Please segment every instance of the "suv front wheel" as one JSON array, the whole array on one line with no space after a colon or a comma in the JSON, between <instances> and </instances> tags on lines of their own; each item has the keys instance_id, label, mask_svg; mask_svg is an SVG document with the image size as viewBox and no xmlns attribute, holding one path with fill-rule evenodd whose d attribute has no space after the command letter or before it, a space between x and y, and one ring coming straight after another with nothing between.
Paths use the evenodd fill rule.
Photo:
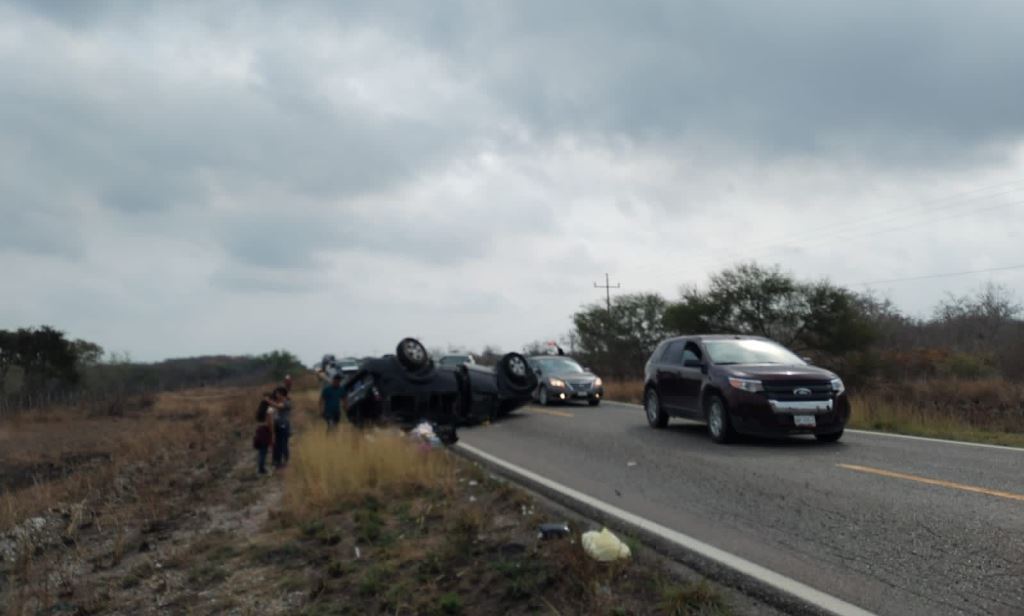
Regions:
<instances>
[{"instance_id":1,"label":"suv front wheel","mask_svg":"<svg viewBox=\"0 0 1024 616\"><path fill-rule=\"evenodd\" d=\"M735 433L730 422L727 408L724 400L719 395L711 395L706 404L706 410L708 431L712 439L717 443L724 444L733 440Z\"/></svg>"},{"instance_id":2,"label":"suv front wheel","mask_svg":"<svg viewBox=\"0 0 1024 616\"><path fill-rule=\"evenodd\" d=\"M661 406L660 399L654 387L650 387L645 394L644 407L646 416L649 424L652 428L660 429L667 426L669 417L664 411Z\"/></svg>"}]
</instances>

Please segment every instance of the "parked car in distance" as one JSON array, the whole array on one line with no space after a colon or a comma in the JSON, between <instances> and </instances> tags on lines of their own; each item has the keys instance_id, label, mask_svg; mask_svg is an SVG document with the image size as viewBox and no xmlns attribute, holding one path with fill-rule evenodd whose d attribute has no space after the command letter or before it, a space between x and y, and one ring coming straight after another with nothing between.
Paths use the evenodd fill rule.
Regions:
<instances>
[{"instance_id":1,"label":"parked car in distance","mask_svg":"<svg viewBox=\"0 0 1024 616\"><path fill-rule=\"evenodd\" d=\"M527 359L538 378L538 385L534 397L540 405L547 405L557 402L567 402L573 400L586 400L590 406L597 406L605 395L601 378L585 369L571 357L560 355L534 356Z\"/></svg>"},{"instance_id":2,"label":"parked car in distance","mask_svg":"<svg viewBox=\"0 0 1024 616\"><path fill-rule=\"evenodd\" d=\"M725 335L698 335L672 338L660 343L645 366L644 408L649 424L655 428L665 428L671 416L706 421L711 438L720 443L728 442L737 434L760 436L778 436L794 434L814 434L819 441L834 442L840 439L850 415L850 406L843 382L835 373L811 365L778 343L761 337Z\"/></svg>"},{"instance_id":3,"label":"parked car in distance","mask_svg":"<svg viewBox=\"0 0 1024 616\"><path fill-rule=\"evenodd\" d=\"M439 366L447 366L452 367L467 364L471 365L476 364L476 360L472 354L449 354L440 357L437 361Z\"/></svg>"},{"instance_id":4,"label":"parked car in distance","mask_svg":"<svg viewBox=\"0 0 1024 616\"><path fill-rule=\"evenodd\" d=\"M360 360L350 357L338 359L333 354L326 354L318 364L315 369L320 378L325 381L330 381L335 374L340 374L342 378L346 378L358 371L360 367Z\"/></svg>"}]
</instances>

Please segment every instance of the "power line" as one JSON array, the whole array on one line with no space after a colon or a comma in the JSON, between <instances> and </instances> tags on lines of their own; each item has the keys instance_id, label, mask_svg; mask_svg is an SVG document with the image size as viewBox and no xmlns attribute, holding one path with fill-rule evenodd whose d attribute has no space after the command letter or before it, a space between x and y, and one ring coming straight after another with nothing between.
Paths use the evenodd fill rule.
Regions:
<instances>
[{"instance_id":1,"label":"power line","mask_svg":"<svg viewBox=\"0 0 1024 616\"><path fill-rule=\"evenodd\" d=\"M997 185L944 199L931 201L931 204L945 202L942 206L923 211L909 211L924 206L928 202L908 207L900 208L878 216L849 221L829 231L827 227L817 227L825 231L820 233L809 233L805 230L787 242L774 244L749 245L741 252L728 257L721 255L707 255L691 260L690 264L709 264L716 261L735 261L736 257L745 258L764 258L769 253L779 249L803 249L816 248L831 244L838 245L886 233L913 230L936 223L999 209L1023 205L1024 201L999 199L995 204L975 204L980 199L988 200L1012 194L1018 189L966 199L962 198L970 194L1001 187ZM651 265L633 271L646 271L658 267ZM855 229L859 225L867 224L869 228ZM878 227L870 230L870 225ZM946 215L936 216L938 212Z\"/></svg>"},{"instance_id":2,"label":"power line","mask_svg":"<svg viewBox=\"0 0 1024 616\"><path fill-rule=\"evenodd\" d=\"M954 272L930 274L907 277L877 280L855 283L848 286L867 286L871 285L920 280L961 276L985 273L1024 269L1024 264L1018 265L983 269Z\"/></svg>"},{"instance_id":3,"label":"power line","mask_svg":"<svg viewBox=\"0 0 1024 616\"><path fill-rule=\"evenodd\" d=\"M941 198L934 199L896 208L871 216L827 223L823 225L801 230L801 235L815 234L811 237L826 237L847 232L853 227L867 225L872 226L895 221L905 223L923 214L926 218L938 211L961 207L977 201L1012 194L1022 188L1014 188L991 194L978 194L1001 188L1023 184L1024 179L1011 182L993 185ZM792 238L792 234L757 242L744 248L745 251L759 251L779 247L785 247ZM906 220L898 220L908 215L912 218ZM928 207L945 203L940 207Z\"/></svg>"},{"instance_id":4,"label":"power line","mask_svg":"<svg viewBox=\"0 0 1024 616\"><path fill-rule=\"evenodd\" d=\"M621 288L621 283L616 283L615 285L611 285L609 281L609 275L607 272L605 275L606 280L604 285L600 285L596 282L593 283L595 288L604 288L606 291L606 303L608 312L611 313L610 298L610 290L614 288L617 289Z\"/></svg>"},{"instance_id":5,"label":"power line","mask_svg":"<svg viewBox=\"0 0 1024 616\"><path fill-rule=\"evenodd\" d=\"M975 199L952 203L923 212L896 215L874 220L868 219L853 221L845 228L840 227L828 232L811 234L803 231L794 241L764 245L759 248L745 250L746 258L761 256L779 249L801 249L814 248L826 245L860 239L886 233L915 229L935 223L998 209L1022 205L1024 201L1019 200L978 207L972 203ZM876 225L880 223L896 223L896 226L881 226L872 230L854 228L861 224ZM936 216L935 213L953 209L942 216ZM1009 193L1000 193L996 195L989 195L984 198L1001 196ZM965 206L971 206L965 211L961 211Z\"/></svg>"}]
</instances>

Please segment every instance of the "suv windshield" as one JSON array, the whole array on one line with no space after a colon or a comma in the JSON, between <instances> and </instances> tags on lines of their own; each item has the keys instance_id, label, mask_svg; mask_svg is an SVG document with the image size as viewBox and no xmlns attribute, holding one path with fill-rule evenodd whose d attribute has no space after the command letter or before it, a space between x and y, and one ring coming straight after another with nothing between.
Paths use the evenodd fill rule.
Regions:
<instances>
[{"instance_id":1,"label":"suv windshield","mask_svg":"<svg viewBox=\"0 0 1024 616\"><path fill-rule=\"evenodd\" d=\"M441 365L459 365L470 362L471 358L466 355L449 355L441 358L438 363Z\"/></svg>"},{"instance_id":2,"label":"suv windshield","mask_svg":"<svg viewBox=\"0 0 1024 616\"><path fill-rule=\"evenodd\" d=\"M711 360L716 364L771 364L804 365L804 361L787 349L777 344L762 340L719 340L705 341L704 345Z\"/></svg>"},{"instance_id":3,"label":"suv windshield","mask_svg":"<svg viewBox=\"0 0 1024 616\"><path fill-rule=\"evenodd\" d=\"M537 358L533 360L542 370L552 373L580 373L584 372L581 366L574 360L564 357L553 357L549 358Z\"/></svg>"}]
</instances>

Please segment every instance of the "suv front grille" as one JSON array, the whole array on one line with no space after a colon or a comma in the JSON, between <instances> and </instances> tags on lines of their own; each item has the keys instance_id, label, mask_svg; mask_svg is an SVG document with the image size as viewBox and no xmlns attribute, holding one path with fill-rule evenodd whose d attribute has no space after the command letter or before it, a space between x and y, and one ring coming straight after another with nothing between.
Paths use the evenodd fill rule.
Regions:
<instances>
[{"instance_id":1,"label":"suv front grille","mask_svg":"<svg viewBox=\"0 0 1024 616\"><path fill-rule=\"evenodd\" d=\"M822 400L832 398L832 389L830 381L763 381L763 388L768 398L781 401ZM810 393L802 394L796 394L797 390L809 390Z\"/></svg>"}]
</instances>

